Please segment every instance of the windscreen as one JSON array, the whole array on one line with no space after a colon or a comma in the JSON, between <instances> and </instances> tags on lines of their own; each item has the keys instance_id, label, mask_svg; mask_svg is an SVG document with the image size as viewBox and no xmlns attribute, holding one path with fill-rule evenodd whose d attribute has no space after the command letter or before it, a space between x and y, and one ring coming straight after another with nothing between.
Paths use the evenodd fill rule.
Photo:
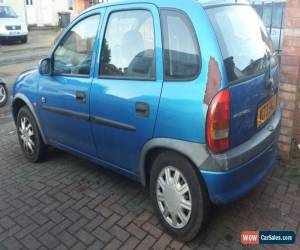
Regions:
<instances>
[{"instance_id":1,"label":"windscreen","mask_svg":"<svg viewBox=\"0 0 300 250\"><path fill-rule=\"evenodd\" d=\"M0 6L0 18L15 18L16 16L15 12L14 11L11 7L7 6Z\"/></svg>"},{"instance_id":2,"label":"windscreen","mask_svg":"<svg viewBox=\"0 0 300 250\"><path fill-rule=\"evenodd\" d=\"M275 62L273 57L270 57L273 53L272 43L261 20L252 7L245 5L234 5L230 6L226 6L210 8L206 10L217 36L227 73L229 83L239 82L255 75L265 72L269 67L271 61Z\"/></svg>"}]
</instances>

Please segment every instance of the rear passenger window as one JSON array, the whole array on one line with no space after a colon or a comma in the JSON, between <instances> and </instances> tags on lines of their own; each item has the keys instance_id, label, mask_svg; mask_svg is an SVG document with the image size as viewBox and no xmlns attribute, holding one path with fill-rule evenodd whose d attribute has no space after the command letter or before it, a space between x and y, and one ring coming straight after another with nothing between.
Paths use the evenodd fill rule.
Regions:
<instances>
[{"instance_id":1,"label":"rear passenger window","mask_svg":"<svg viewBox=\"0 0 300 250\"><path fill-rule=\"evenodd\" d=\"M130 10L128 11L121 11L112 13L109 18L102 46L100 73L101 77L107 77L121 79L132 79L153 80L155 77L155 67L154 32L153 20L151 12L144 10Z\"/></svg>"},{"instance_id":2,"label":"rear passenger window","mask_svg":"<svg viewBox=\"0 0 300 250\"><path fill-rule=\"evenodd\" d=\"M195 33L194 29L191 22L188 17L184 14L178 11L170 10L161 10L161 16L163 37L164 55L164 70L165 80L191 80L195 78L199 74L200 68L200 55L198 42Z\"/></svg>"}]
</instances>

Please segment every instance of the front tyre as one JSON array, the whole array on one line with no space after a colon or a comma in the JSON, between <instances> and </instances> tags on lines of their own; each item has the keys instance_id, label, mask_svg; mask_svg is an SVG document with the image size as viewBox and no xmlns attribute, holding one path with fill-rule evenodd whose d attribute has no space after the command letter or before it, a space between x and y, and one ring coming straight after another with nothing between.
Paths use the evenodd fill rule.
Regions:
<instances>
[{"instance_id":1,"label":"front tyre","mask_svg":"<svg viewBox=\"0 0 300 250\"><path fill-rule=\"evenodd\" d=\"M23 152L25 156L29 161L33 162L37 162L41 160L45 157L47 151L47 147L43 141L35 120L31 112L26 105L19 110L17 118L17 130L19 142Z\"/></svg>"},{"instance_id":2,"label":"front tyre","mask_svg":"<svg viewBox=\"0 0 300 250\"><path fill-rule=\"evenodd\" d=\"M150 180L150 189L151 199L155 210L163 226L173 235L178 239L186 241L192 240L199 232L202 227L205 223L208 217L209 209L210 204L205 186L203 182L191 163L184 157L172 151L165 151L158 155L152 166Z\"/></svg>"},{"instance_id":3,"label":"front tyre","mask_svg":"<svg viewBox=\"0 0 300 250\"><path fill-rule=\"evenodd\" d=\"M2 83L0 81L0 107L2 107L6 105L8 98L8 92L6 86Z\"/></svg>"}]
</instances>

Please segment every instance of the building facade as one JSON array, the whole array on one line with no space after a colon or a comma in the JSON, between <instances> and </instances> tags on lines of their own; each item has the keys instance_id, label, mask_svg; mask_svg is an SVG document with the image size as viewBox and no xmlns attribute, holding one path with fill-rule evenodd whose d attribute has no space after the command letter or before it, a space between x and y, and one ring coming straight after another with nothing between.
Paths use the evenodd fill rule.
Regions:
<instances>
[{"instance_id":1,"label":"building facade","mask_svg":"<svg viewBox=\"0 0 300 250\"><path fill-rule=\"evenodd\" d=\"M64 11L68 11L72 6L69 5L73 3L67 0L66 0L0 0L0 2L10 5L15 11L19 17L21 19L26 22L30 26L56 26L58 23L58 12Z\"/></svg>"}]
</instances>

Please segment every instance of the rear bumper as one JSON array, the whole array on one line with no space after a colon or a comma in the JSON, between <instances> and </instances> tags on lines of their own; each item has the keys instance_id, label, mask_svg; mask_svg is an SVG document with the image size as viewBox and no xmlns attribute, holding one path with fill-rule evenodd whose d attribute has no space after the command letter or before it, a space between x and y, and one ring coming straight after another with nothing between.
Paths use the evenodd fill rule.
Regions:
<instances>
[{"instance_id":1,"label":"rear bumper","mask_svg":"<svg viewBox=\"0 0 300 250\"><path fill-rule=\"evenodd\" d=\"M222 204L231 202L241 197L247 193L259 183L268 173L272 168L276 159L277 151L277 143L280 127L281 112L279 107L275 114L266 126L247 142L231 150L225 154L219 155L211 155L206 163L210 165L211 169L210 170L204 169L200 170L202 176L207 186L209 195L212 202L216 204Z\"/></svg>"},{"instance_id":2,"label":"rear bumper","mask_svg":"<svg viewBox=\"0 0 300 250\"><path fill-rule=\"evenodd\" d=\"M260 154L255 158L246 163L238 168L225 172L217 172L201 171L202 176L206 183L211 201L215 204L222 204L229 203L243 196L253 189L257 184L263 180L263 179L273 167L276 158L277 144L275 141L273 144L266 149Z\"/></svg>"}]
</instances>

